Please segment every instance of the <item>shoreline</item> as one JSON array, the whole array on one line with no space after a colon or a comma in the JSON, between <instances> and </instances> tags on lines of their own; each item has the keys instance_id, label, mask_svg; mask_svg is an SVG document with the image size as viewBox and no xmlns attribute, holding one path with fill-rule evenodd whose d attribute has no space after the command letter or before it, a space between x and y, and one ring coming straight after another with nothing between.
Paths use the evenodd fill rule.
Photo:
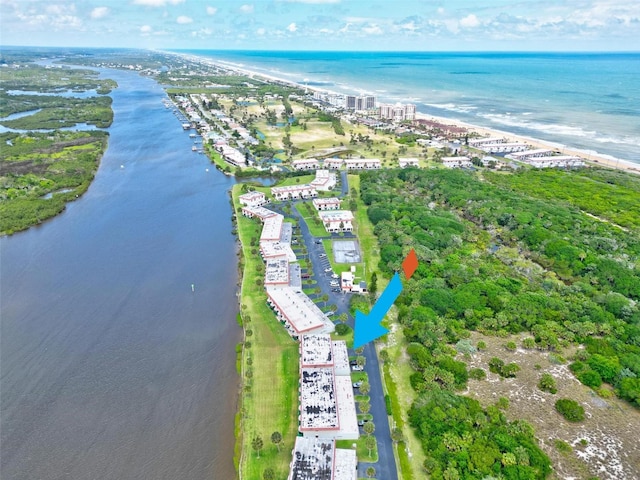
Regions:
<instances>
[{"instance_id":1,"label":"shoreline","mask_svg":"<svg viewBox=\"0 0 640 480\"><path fill-rule=\"evenodd\" d=\"M503 130L471 124L454 118L444 117L416 111L416 119L432 120L444 124L464 128L471 132L475 132L482 136L492 136L504 137L512 141L526 143L533 148L545 148L560 151L564 154L579 156L590 166L599 166L623 171L640 175L640 164L594 151L586 151L572 146L514 133ZM283 83L300 88L304 88L316 92L333 92L329 89L318 86L303 85L297 82L272 75L252 70L250 66L240 65L230 62L217 60L192 54L172 52L164 52L185 58L190 60L225 69L251 77L257 77L267 82ZM416 104L416 109L420 107Z\"/></svg>"}]
</instances>

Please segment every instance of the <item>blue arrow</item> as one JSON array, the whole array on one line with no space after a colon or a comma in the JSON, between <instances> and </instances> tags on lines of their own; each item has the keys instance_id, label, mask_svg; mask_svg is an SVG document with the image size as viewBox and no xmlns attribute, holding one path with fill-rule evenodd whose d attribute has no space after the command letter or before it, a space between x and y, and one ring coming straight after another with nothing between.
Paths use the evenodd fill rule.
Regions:
<instances>
[{"instance_id":1,"label":"blue arrow","mask_svg":"<svg viewBox=\"0 0 640 480\"><path fill-rule=\"evenodd\" d=\"M398 273L395 273L392 279L374 305L369 314L364 314L358 310L356 312L354 338L354 348L358 348L363 345L380 337L389 331L380 324L395 301L402 291L403 287Z\"/></svg>"}]
</instances>

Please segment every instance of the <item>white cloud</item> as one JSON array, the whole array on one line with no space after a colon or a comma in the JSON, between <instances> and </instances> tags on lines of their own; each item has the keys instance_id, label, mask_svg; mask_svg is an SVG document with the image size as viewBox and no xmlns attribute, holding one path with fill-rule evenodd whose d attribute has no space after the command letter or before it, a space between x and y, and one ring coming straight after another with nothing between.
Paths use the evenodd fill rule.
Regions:
<instances>
[{"instance_id":1,"label":"white cloud","mask_svg":"<svg viewBox=\"0 0 640 480\"><path fill-rule=\"evenodd\" d=\"M103 7L97 7L92 10L89 16L93 19L97 19L104 18L109 12L109 8L107 7L101 6Z\"/></svg>"},{"instance_id":2,"label":"white cloud","mask_svg":"<svg viewBox=\"0 0 640 480\"><path fill-rule=\"evenodd\" d=\"M197 31L192 31L191 34L192 37L205 38L210 36L213 34L213 30L205 27Z\"/></svg>"},{"instance_id":3,"label":"white cloud","mask_svg":"<svg viewBox=\"0 0 640 480\"><path fill-rule=\"evenodd\" d=\"M472 28L476 27L480 25L480 21L478 19L475 14L469 14L469 15L460 20L460 26L467 28Z\"/></svg>"},{"instance_id":4,"label":"white cloud","mask_svg":"<svg viewBox=\"0 0 640 480\"><path fill-rule=\"evenodd\" d=\"M290 32L296 32L297 30L297 28L296 23L292 23L288 25L287 30Z\"/></svg>"},{"instance_id":5,"label":"white cloud","mask_svg":"<svg viewBox=\"0 0 640 480\"><path fill-rule=\"evenodd\" d=\"M440 7L437 9L437 13L441 15L445 13L445 9L443 7Z\"/></svg>"},{"instance_id":6,"label":"white cloud","mask_svg":"<svg viewBox=\"0 0 640 480\"><path fill-rule=\"evenodd\" d=\"M415 21L412 20L408 22L400 25L400 28L405 31L414 32L418 30L418 26L416 25Z\"/></svg>"},{"instance_id":7,"label":"white cloud","mask_svg":"<svg viewBox=\"0 0 640 480\"><path fill-rule=\"evenodd\" d=\"M139 5L149 6L154 7L161 7L169 4L172 5L176 5L184 2L186 0L134 0L133 3Z\"/></svg>"},{"instance_id":8,"label":"white cloud","mask_svg":"<svg viewBox=\"0 0 640 480\"><path fill-rule=\"evenodd\" d=\"M259 28L256 30L256 34L260 36L261 36L265 35L266 31L266 29L264 28Z\"/></svg>"},{"instance_id":9,"label":"white cloud","mask_svg":"<svg viewBox=\"0 0 640 480\"><path fill-rule=\"evenodd\" d=\"M362 30L365 34L372 35L379 35L383 33L382 29L378 26L378 25L375 24L364 27L363 26Z\"/></svg>"},{"instance_id":10,"label":"white cloud","mask_svg":"<svg viewBox=\"0 0 640 480\"><path fill-rule=\"evenodd\" d=\"M218 10L216 7L208 6L207 5L206 10L207 14L210 15L214 15L216 14Z\"/></svg>"},{"instance_id":11,"label":"white cloud","mask_svg":"<svg viewBox=\"0 0 640 480\"><path fill-rule=\"evenodd\" d=\"M187 16L181 15L182 16L178 16L176 20L178 24L188 24L193 22L193 20L192 18Z\"/></svg>"},{"instance_id":12,"label":"white cloud","mask_svg":"<svg viewBox=\"0 0 640 480\"><path fill-rule=\"evenodd\" d=\"M342 1L340 0L284 0L285 2L290 3L295 3L314 4L330 4L339 3Z\"/></svg>"},{"instance_id":13,"label":"white cloud","mask_svg":"<svg viewBox=\"0 0 640 480\"><path fill-rule=\"evenodd\" d=\"M149 25L144 25L140 27L140 32L144 34L147 34L151 32L152 31L152 27Z\"/></svg>"},{"instance_id":14,"label":"white cloud","mask_svg":"<svg viewBox=\"0 0 640 480\"><path fill-rule=\"evenodd\" d=\"M245 4L240 7L240 11L243 13L253 13L254 11L254 7L251 3L251 5L247 4Z\"/></svg>"}]
</instances>

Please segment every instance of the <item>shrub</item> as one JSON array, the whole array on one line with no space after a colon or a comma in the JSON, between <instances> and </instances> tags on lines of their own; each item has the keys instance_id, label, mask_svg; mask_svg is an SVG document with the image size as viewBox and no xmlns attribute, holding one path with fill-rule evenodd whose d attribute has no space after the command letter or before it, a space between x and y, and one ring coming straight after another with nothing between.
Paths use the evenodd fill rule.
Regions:
<instances>
[{"instance_id":1,"label":"shrub","mask_svg":"<svg viewBox=\"0 0 640 480\"><path fill-rule=\"evenodd\" d=\"M510 351L515 351L517 348L517 346L515 342L514 341L510 341L505 344L504 345L505 348Z\"/></svg>"},{"instance_id":2,"label":"shrub","mask_svg":"<svg viewBox=\"0 0 640 480\"><path fill-rule=\"evenodd\" d=\"M548 357L549 362L553 364L558 365L564 364L566 363L566 359L560 355L554 353L550 353Z\"/></svg>"},{"instance_id":3,"label":"shrub","mask_svg":"<svg viewBox=\"0 0 640 480\"><path fill-rule=\"evenodd\" d=\"M520 371L520 367L515 363L511 362L502 368L500 373L503 377L510 378L516 377L516 372Z\"/></svg>"},{"instance_id":4,"label":"shrub","mask_svg":"<svg viewBox=\"0 0 640 480\"><path fill-rule=\"evenodd\" d=\"M597 372L591 370L587 370L582 372L577 376L580 382L587 386L594 388L600 387L602 383L602 379Z\"/></svg>"},{"instance_id":5,"label":"shrub","mask_svg":"<svg viewBox=\"0 0 640 480\"><path fill-rule=\"evenodd\" d=\"M348 334L351 330L351 326L350 328L347 324L341 323L336 325L335 330L338 335L342 336Z\"/></svg>"},{"instance_id":6,"label":"shrub","mask_svg":"<svg viewBox=\"0 0 640 480\"><path fill-rule=\"evenodd\" d=\"M584 420L584 408L575 401L570 399L563 398L556 401L555 406L556 410L568 421L573 422L578 422Z\"/></svg>"},{"instance_id":7,"label":"shrub","mask_svg":"<svg viewBox=\"0 0 640 480\"><path fill-rule=\"evenodd\" d=\"M504 365L504 361L496 357L492 357L489 362L489 370L493 373L500 374Z\"/></svg>"},{"instance_id":8,"label":"shrub","mask_svg":"<svg viewBox=\"0 0 640 480\"><path fill-rule=\"evenodd\" d=\"M484 369L480 368L472 368L469 372L469 377L476 380L484 380L486 377L486 373Z\"/></svg>"},{"instance_id":9,"label":"shrub","mask_svg":"<svg viewBox=\"0 0 640 480\"><path fill-rule=\"evenodd\" d=\"M544 373L541 377L538 384L538 388L543 391L548 392L554 394L557 392L556 382L552 375L548 373Z\"/></svg>"},{"instance_id":10,"label":"shrub","mask_svg":"<svg viewBox=\"0 0 640 480\"><path fill-rule=\"evenodd\" d=\"M564 454L566 454L571 453L573 449L572 449L571 445L564 441L559 439L555 439L554 442L555 448L560 452Z\"/></svg>"}]
</instances>

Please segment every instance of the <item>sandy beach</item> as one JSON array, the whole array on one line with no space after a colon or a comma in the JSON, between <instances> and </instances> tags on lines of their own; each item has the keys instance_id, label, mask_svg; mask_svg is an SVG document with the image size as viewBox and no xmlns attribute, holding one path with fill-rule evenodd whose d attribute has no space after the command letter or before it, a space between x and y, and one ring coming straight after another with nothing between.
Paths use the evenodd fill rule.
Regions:
<instances>
[{"instance_id":1,"label":"sandy beach","mask_svg":"<svg viewBox=\"0 0 640 480\"><path fill-rule=\"evenodd\" d=\"M481 136L492 137L503 137L509 142L527 143L534 149L543 148L558 151L565 155L572 155L582 158L586 163L596 166L601 166L626 171L631 173L640 174L640 165L635 163L594 152L588 152L563 144L550 142L501 130L470 124L456 119L440 117L416 111L416 119L432 120L447 125L462 127ZM326 88L305 85L264 73L254 71L242 65L233 64L229 62L216 61L197 56L185 54L176 54L193 61L222 68L269 82L283 83L313 91L336 93Z\"/></svg>"}]
</instances>

